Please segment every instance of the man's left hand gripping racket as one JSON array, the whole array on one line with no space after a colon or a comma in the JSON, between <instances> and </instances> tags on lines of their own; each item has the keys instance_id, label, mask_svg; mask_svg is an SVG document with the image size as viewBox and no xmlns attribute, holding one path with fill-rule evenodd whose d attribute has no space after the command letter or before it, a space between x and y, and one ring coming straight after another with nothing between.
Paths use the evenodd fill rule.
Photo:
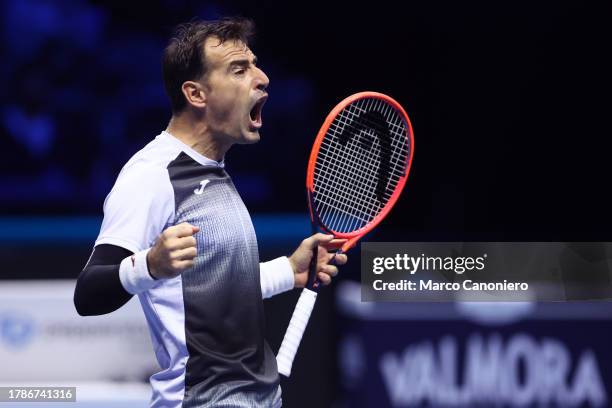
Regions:
<instances>
[{"instance_id":1,"label":"man's left hand gripping racket","mask_svg":"<svg viewBox=\"0 0 612 408\"><path fill-rule=\"evenodd\" d=\"M340 102L328 115L315 140L310 156L306 182L311 220L314 233L319 228L325 232L347 240L338 253L346 252L385 218L397 200L406 182L411 165L414 145L412 126L406 112L395 100L383 94L372 92L363 92L352 95ZM298 301L277 357L278 372L288 377L299 345L315 303L319 284L316 278L317 256L317 247L315 247L310 267L309 280Z\"/></svg>"}]
</instances>

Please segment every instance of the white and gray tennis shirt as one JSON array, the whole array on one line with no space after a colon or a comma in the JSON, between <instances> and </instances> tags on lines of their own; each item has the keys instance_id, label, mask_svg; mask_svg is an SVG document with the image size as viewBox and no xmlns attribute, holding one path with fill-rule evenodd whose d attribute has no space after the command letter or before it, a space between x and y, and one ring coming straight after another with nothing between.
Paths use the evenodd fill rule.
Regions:
<instances>
[{"instance_id":1,"label":"white and gray tennis shirt","mask_svg":"<svg viewBox=\"0 0 612 408\"><path fill-rule=\"evenodd\" d=\"M153 391L151 407L281 407L279 379L274 355L264 338L263 298L293 288L293 273L287 259L283 257L260 265L256 235L247 210L222 164L206 158L164 131L127 162L104 204L104 219L96 245L109 244L122 247L137 254L132 259L127 258L120 264L120 281L128 292L138 295L148 323L155 351L161 370L150 378ZM197 255L194 266L173 279L152 280L146 268L146 254L164 228L186 222L201 228L196 235Z\"/></svg>"}]
</instances>

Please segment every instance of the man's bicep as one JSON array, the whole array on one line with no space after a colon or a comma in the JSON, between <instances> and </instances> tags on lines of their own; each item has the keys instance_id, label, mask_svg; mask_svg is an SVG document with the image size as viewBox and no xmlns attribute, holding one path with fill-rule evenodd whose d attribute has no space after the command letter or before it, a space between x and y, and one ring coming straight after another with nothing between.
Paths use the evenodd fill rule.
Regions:
<instances>
[{"instance_id":1,"label":"man's bicep","mask_svg":"<svg viewBox=\"0 0 612 408\"><path fill-rule=\"evenodd\" d=\"M162 231L172 220L174 213L174 193L166 170L148 166L142 165L131 167L121 174L105 201L104 206L104 217L99 235L96 241L96 246L103 244L109 244L126 248L135 253L150 247Z\"/></svg>"},{"instance_id":2,"label":"man's bicep","mask_svg":"<svg viewBox=\"0 0 612 408\"><path fill-rule=\"evenodd\" d=\"M86 268L89 266L100 265L119 265L123 259L133 254L132 251L120 246L106 244L102 244L94 247L94 249L87 263Z\"/></svg>"}]
</instances>

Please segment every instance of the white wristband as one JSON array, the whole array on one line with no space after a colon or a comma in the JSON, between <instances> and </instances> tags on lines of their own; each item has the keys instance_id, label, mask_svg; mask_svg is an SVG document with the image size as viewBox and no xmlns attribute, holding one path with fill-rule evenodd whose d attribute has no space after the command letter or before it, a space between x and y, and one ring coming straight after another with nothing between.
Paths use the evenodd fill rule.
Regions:
<instances>
[{"instance_id":1,"label":"white wristband","mask_svg":"<svg viewBox=\"0 0 612 408\"><path fill-rule=\"evenodd\" d=\"M150 248L149 248L126 258L120 263L119 274L120 280L126 291L132 294L137 294L145 291L153 287L157 281L150 274L148 270L146 257Z\"/></svg>"},{"instance_id":2,"label":"white wristband","mask_svg":"<svg viewBox=\"0 0 612 408\"><path fill-rule=\"evenodd\" d=\"M295 282L294 272L287 257L283 256L267 262L260 263L260 279L262 295L262 298L267 298L294 288Z\"/></svg>"}]
</instances>

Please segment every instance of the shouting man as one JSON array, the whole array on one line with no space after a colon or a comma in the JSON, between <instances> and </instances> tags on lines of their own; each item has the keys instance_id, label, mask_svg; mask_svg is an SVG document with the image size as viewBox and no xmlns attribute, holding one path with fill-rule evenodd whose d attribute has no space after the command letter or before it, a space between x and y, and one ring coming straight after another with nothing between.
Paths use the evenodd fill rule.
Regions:
<instances>
[{"instance_id":1,"label":"shouting man","mask_svg":"<svg viewBox=\"0 0 612 408\"><path fill-rule=\"evenodd\" d=\"M104 219L91 256L77 282L74 301L79 315L95 315L113 312L137 294L144 311L161 371L151 377L153 407L279 407L282 403L275 357L264 338L263 298L305 285L313 248L319 246L317 275L327 285L338 269L328 263L334 255L329 252L343 243L329 235L316 234L304 240L291 256L260 263L256 237L249 214L224 167L225 155L232 145L256 143L260 138L263 106L267 98L268 77L257 65L257 59L247 44L253 28L249 20L226 19L219 21L200 21L181 25L165 50L163 60L164 82L172 107L172 117L167 128L128 161L104 203ZM334 263L345 264L346 255L338 255Z\"/></svg>"}]
</instances>

